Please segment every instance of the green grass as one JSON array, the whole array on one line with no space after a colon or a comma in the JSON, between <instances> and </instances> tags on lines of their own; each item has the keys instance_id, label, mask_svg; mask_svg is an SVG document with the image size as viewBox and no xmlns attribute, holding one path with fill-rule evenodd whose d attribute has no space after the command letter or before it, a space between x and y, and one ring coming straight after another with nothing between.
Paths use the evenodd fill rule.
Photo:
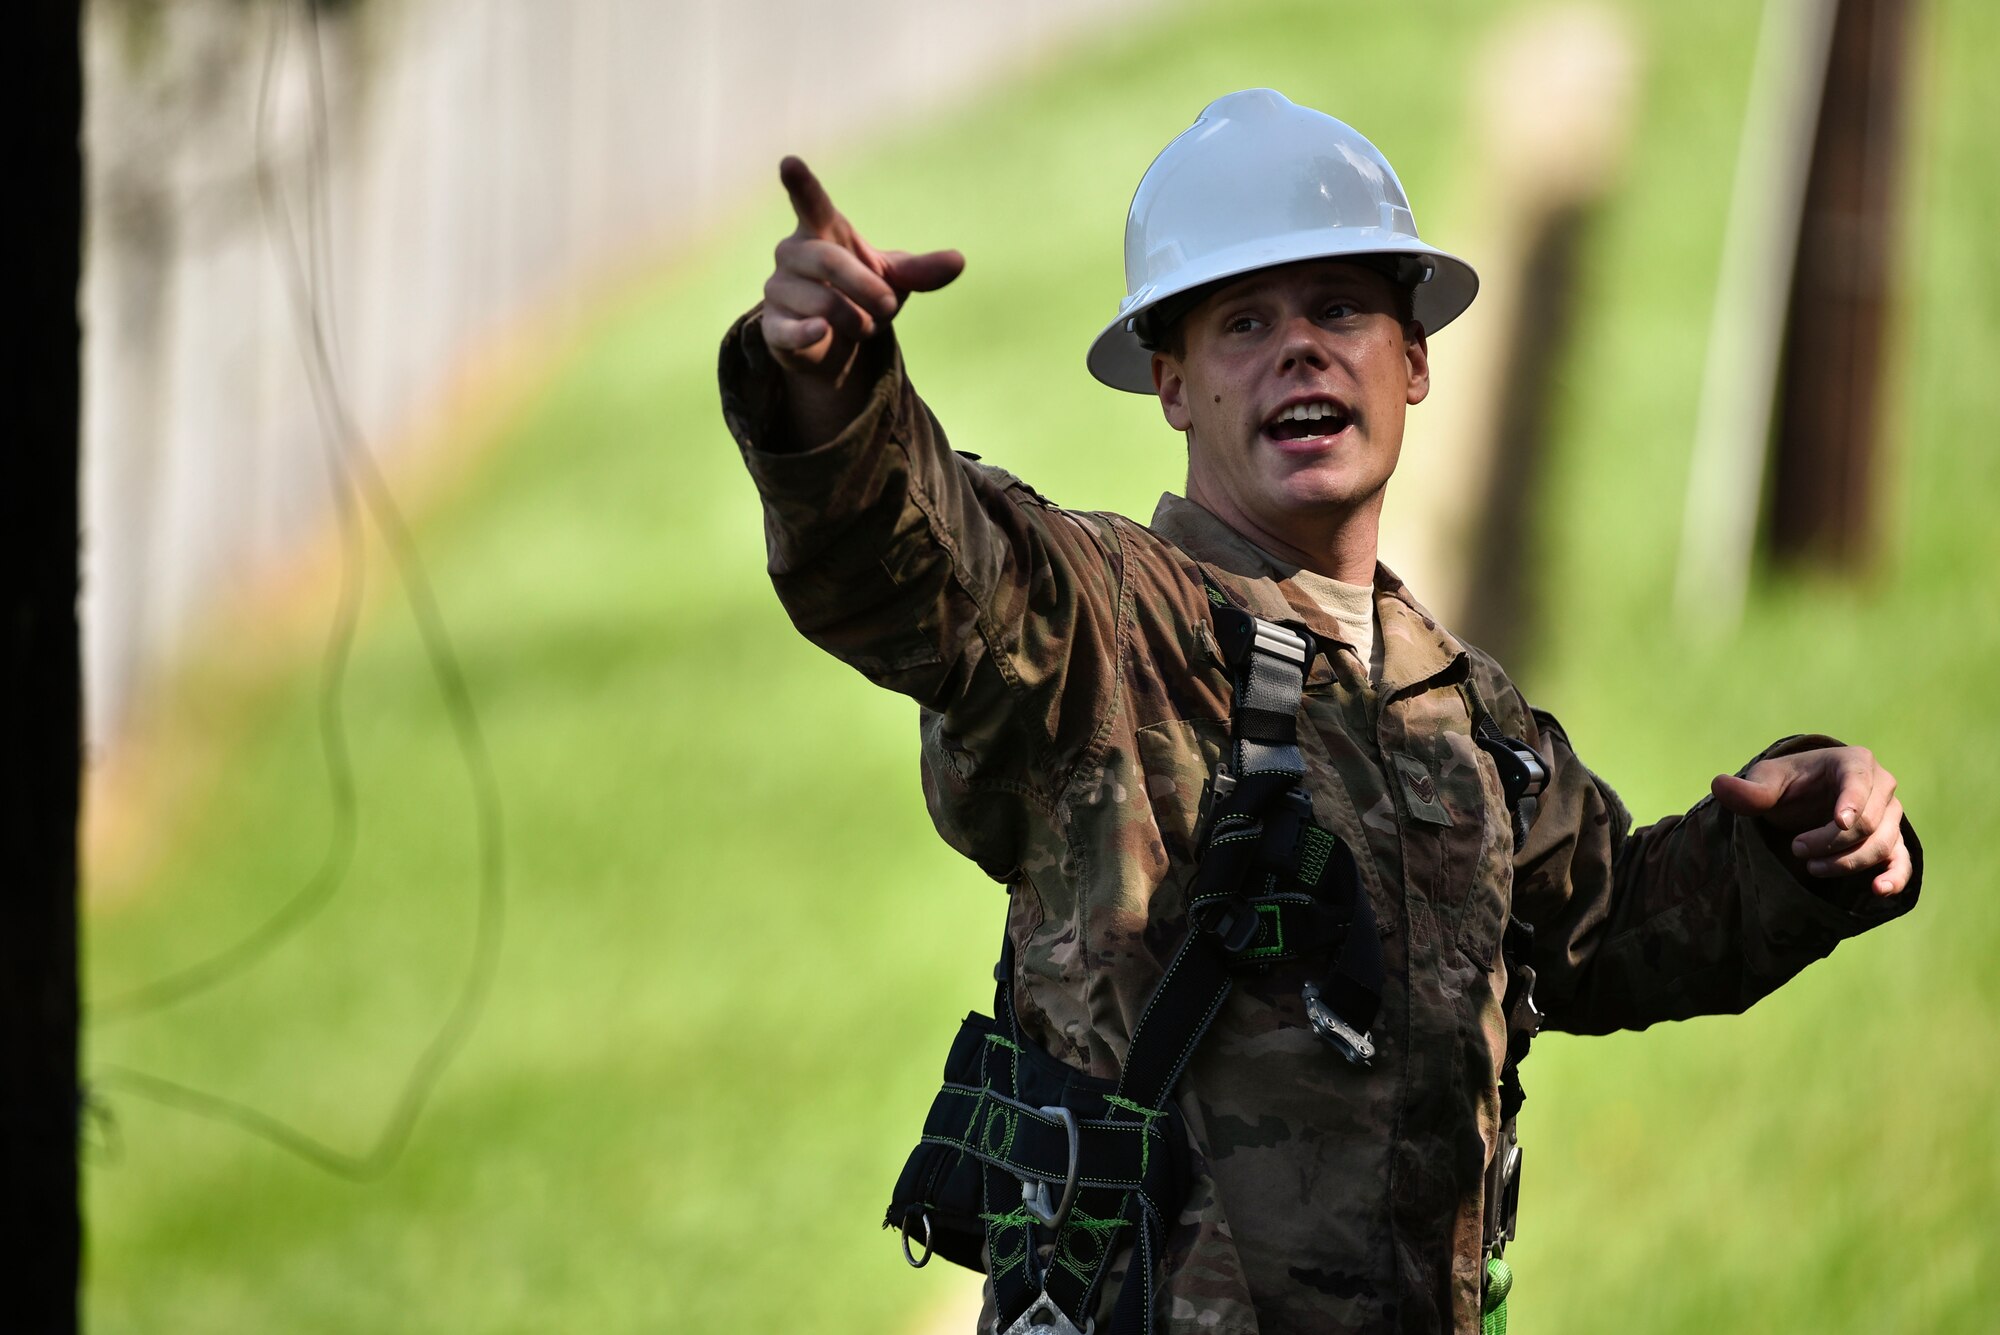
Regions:
<instances>
[{"instance_id":1,"label":"green grass","mask_svg":"<svg viewBox=\"0 0 2000 1335\"><path fill-rule=\"evenodd\" d=\"M792 634L765 585L756 504L714 408L713 347L726 322L753 298L788 215L777 190L605 318L496 442L488 463L421 531L486 728L507 805L511 925L492 1007L395 1171L369 1187L335 1181L223 1127L118 1097L120 1153L89 1172L91 1326L100 1331L878 1330L904 1324L956 1283L936 1270L910 1276L874 1224L959 1014L984 1005L1003 896L929 834L916 779L914 710L822 658ZM2000 202L1991 160L2000 102L1979 55L2000 48L2000 10L1965 0L1932 8L1921 163L1913 175L1896 532L1882 576L1863 587L1765 579L1742 631L1718 645L1684 642L1663 613L1755 7L1714 1L1633 11L1647 40L1647 81L1630 169L1589 240L1587 313L1564 382L1539 548L1545 634L1518 674L1643 817L1682 807L1775 734L1813 728L1869 742L1898 774L1931 856L1927 903L1915 917L1848 947L1740 1020L1705 1020L1612 1039L1544 1039L1530 1067L1529 1155L1514 1319L1528 1331L1985 1331L2000 1297L2000 1156L1992 1150L2000 1028L2000 909L1977 859L2000 791L1996 497L2000 267L1986 234ZM816 165L847 210L883 244L963 247L971 266L953 291L913 305L902 325L915 377L961 445L1017 470L1063 503L1149 513L1180 455L1148 404L1096 388L1080 353L1118 296L1118 225L1139 167L1208 95L1263 82L1355 121L1396 161L1428 231L1449 247L1469 218L1462 75L1495 7L1471 3L1238 5L1146 20L946 117ZM339 1145L362 1149L460 980L473 922L471 807L414 634L394 603L369 622L349 693L364 826L350 886L309 932L225 992L88 1037L89 1061L121 1061L256 1103ZM309 875L327 832L308 666L254 701L233 764L147 886L88 921L90 988L103 996L202 955ZM1433 358L1449 385L1449 333Z\"/></svg>"}]
</instances>

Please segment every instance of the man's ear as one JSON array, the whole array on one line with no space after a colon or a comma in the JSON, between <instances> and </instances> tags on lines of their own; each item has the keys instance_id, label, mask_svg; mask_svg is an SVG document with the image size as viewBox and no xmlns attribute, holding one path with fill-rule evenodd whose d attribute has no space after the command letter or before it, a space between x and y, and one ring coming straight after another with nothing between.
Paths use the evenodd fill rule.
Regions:
<instances>
[{"instance_id":1,"label":"man's ear","mask_svg":"<svg viewBox=\"0 0 2000 1335\"><path fill-rule=\"evenodd\" d=\"M1192 420L1187 403L1187 389L1183 369L1176 359L1164 353L1155 352L1152 357L1151 368L1154 385L1166 420L1174 430L1184 433L1191 429Z\"/></svg>"},{"instance_id":2,"label":"man's ear","mask_svg":"<svg viewBox=\"0 0 2000 1335\"><path fill-rule=\"evenodd\" d=\"M1412 406L1419 404L1426 398L1430 387L1428 361L1427 338L1421 326L1413 322L1407 327L1405 345L1408 380L1406 392L1406 403Z\"/></svg>"}]
</instances>

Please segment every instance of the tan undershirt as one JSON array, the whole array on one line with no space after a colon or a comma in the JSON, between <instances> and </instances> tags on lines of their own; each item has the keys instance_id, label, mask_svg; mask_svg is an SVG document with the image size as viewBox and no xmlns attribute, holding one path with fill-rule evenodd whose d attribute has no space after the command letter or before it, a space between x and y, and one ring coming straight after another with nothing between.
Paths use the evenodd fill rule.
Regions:
<instances>
[{"instance_id":1,"label":"tan undershirt","mask_svg":"<svg viewBox=\"0 0 2000 1335\"><path fill-rule=\"evenodd\" d=\"M1336 622L1353 648L1360 663L1365 665L1370 682L1379 682L1382 664L1376 627L1375 592L1372 586L1341 582L1300 567L1289 577L1329 618Z\"/></svg>"}]
</instances>

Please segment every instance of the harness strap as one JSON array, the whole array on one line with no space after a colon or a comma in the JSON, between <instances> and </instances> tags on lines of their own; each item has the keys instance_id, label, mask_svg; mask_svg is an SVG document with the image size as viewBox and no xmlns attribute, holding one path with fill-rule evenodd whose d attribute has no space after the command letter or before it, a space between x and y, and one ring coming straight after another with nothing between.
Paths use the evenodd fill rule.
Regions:
<instances>
[{"instance_id":1,"label":"harness strap","mask_svg":"<svg viewBox=\"0 0 2000 1335\"><path fill-rule=\"evenodd\" d=\"M1237 688L1232 714L1233 769L1219 770L1214 788L1219 798L1189 904L1205 903L1213 885L1230 887L1241 900L1246 849L1233 841L1254 826L1265 875L1251 905L1265 920L1255 938L1226 940L1236 963L1274 963L1333 946L1332 968L1324 978L1303 988L1307 1017L1315 1033L1353 1064L1367 1064L1375 1053L1371 1033L1386 980L1378 928L1351 852L1337 836L1313 824L1311 800L1303 788L1304 764L1296 744L1297 718L1309 669L1320 649L1313 635L1301 627L1265 622L1233 604L1203 571L1219 646L1235 673ZM1249 731L1274 712L1283 714L1285 725L1272 731L1283 740L1277 748L1254 749ZM1285 784L1274 796L1245 788L1264 764L1283 771ZM1283 880L1288 872L1297 879L1289 894Z\"/></svg>"}]
</instances>

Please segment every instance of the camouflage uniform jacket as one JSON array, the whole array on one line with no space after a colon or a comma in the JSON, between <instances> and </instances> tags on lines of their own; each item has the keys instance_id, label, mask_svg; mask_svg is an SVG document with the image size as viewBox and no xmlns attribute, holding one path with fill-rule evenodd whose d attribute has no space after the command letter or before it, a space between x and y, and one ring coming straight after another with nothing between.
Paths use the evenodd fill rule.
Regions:
<instances>
[{"instance_id":1,"label":"camouflage uniform jacket","mask_svg":"<svg viewBox=\"0 0 2000 1335\"><path fill-rule=\"evenodd\" d=\"M1194 1142L1196 1186L1169 1241L1166 1324L1172 1332L1478 1331L1483 1172L1498 1123L1497 1073L1504 1053L1502 929L1510 910L1537 928L1538 996L1554 1029L1596 1033L1701 1013L1738 1011L1875 920L1810 892L1755 828L1705 798L1691 811L1636 831L1612 790L1585 768L1550 715L1530 710L1495 662L1445 632L1385 568L1377 571L1381 683L1345 650L1323 657L1309 682L1300 734L1316 816L1353 848L1382 934L1388 975L1371 1069L1346 1065L1307 1030L1297 965L1240 980L1178 1089ZM1248 610L1338 639L1339 629L1262 553L1196 504L1168 495L1148 528L1120 515L1063 510L1006 472L955 454L890 351L865 409L836 440L801 454L759 449L782 431L781 388L751 313L724 341L721 372L725 416L763 498L770 575L797 629L844 662L920 704L924 789L938 831L1010 891L1018 1012L1031 1036L1073 1066L1116 1077L1134 1023L1184 931L1198 807L1228 732L1230 684L1216 646L1195 563ZM1475 708L1548 759L1552 776L1528 845L1517 857L1494 763L1472 744ZM1793 738L1772 751L1828 742Z\"/></svg>"}]
</instances>

